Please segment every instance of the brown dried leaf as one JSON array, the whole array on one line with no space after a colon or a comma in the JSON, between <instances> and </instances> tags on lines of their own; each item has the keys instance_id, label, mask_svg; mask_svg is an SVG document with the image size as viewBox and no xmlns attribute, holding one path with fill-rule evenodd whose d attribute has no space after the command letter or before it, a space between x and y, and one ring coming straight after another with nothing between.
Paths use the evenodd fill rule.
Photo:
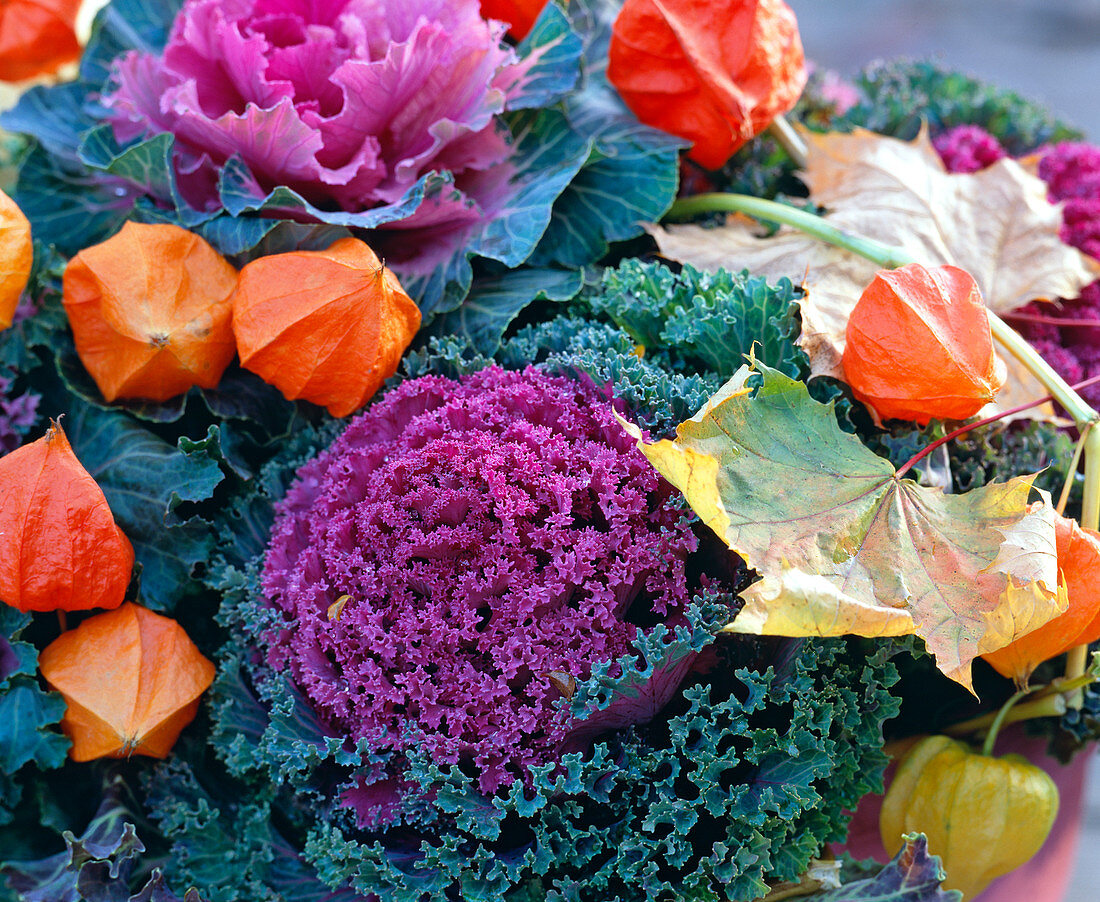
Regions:
<instances>
[{"instance_id":1,"label":"brown dried leaf","mask_svg":"<svg viewBox=\"0 0 1100 902\"><path fill-rule=\"evenodd\" d=\"M949 174L924 133L910 143L860 130L850 134L807 134L808 165L802 176L814 202L828 209L827 221L838 228L892 246L925 265L953 264L973 274L989 307L997 313L1013 310L1036 298L1074 297L1100 273L1097 262L1060 241L1061 207L1047 201L1044 183L1010 158L975 174ZM716 230L688 224L652 230L663 255L702 268L746 269L769 278L804 276L808 295L802 305L803 331L800 343L810 358L813 374L839 376L848 315L879 266L784 226L772 237L763 239L761 225L738 215Z\"/></svg>"}]
</instances>

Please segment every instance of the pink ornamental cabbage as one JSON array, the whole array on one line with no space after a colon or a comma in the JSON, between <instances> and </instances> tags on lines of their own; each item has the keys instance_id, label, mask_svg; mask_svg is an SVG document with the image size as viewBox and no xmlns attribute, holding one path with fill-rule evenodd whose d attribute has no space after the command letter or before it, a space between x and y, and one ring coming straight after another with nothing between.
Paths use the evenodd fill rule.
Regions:
<instances>
[{"instance_id":1,"label":"pink ornamental cabbage","mask_svg":"<svg viewBox=\"0 0 1100 902\"><path fill-rule=\"evenodd\" d=\"M456 382L437 376L406 381L356 419L327 451L303 467L278 512L262 575L265 597L284 615L281 632L269 638L271 666L289 670L330 730L392 754L343 796L365 828L392 823L399 813L404 752L414 748L438 763L471 766L481 791L492 794L570 749L572 722L567 701L572 680L585 680L593 665L629 654L638 628L627 620L676 622L688 600L684 562L697 543L688 523L668 499L669 490L614 419L607 401L594 389L531 369L518 373L490 368ZM677 684L670 679L657 690L654 709L667 703Z\"/></svg>"},{"instance_id":2,"label":"pink ornamental cabbage","mask_svg":"<svg viewBox=\"0 0 1100 902\"><path fill-rule=\"evenodd\" d=\"M501 40L505 25L480 18L478 0L185 0L162 55L131 52L116 63L112 87L103 95L117 138L124 142L165 132L175 135L175 167L181 191L192 205L209 211L218 208L218 179L228 158L239 155L263 192L286 185L320 208L359 212L400 201L424 175L434 170L452 173L456 189L422 205L401 227L455 228L481 217L508 180L509 136L496 118L519 85L525 66Z\"/></svg>"}]
</instances>

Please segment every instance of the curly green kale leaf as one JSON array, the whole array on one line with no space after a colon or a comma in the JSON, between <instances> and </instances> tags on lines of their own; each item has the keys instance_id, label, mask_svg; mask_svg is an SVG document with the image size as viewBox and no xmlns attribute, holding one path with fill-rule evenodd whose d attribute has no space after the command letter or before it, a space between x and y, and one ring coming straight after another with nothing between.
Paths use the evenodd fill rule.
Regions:
<instances>
[{"instance_id":1,"label":"curly green kale leaf","mask_svg":"<svg viewBox=\"0 0 1100 902\"><path fill-rule=\"evenodd\" d=\"M745 272L736 274L722 269L708 274L686 264L677 274L662 264L625 260L619 267L605 270L601 282L582 296L593 312L614 321L646 349L666 349L687 364L728 379L743 363L751 351L759 360L795 378L806 375L806 359L795 343L800 327L796 303L803 293L786 278L774 286Z\"/></svg>"},{"instance_id":2,"label":"curly green kale leaf","mask_svg":"<svg viewBox=\"0 0 1100 902\"><path fill-rule=\"evenodd\" d=\"M948 70L926 61L903 60L876 63L865 69L856 81L865 97L841 118L846 126L859 126L906 140L914 138L924 124L935 134L957 125L971 124L980 126L996 137L1012 156L1022 155L1046 143L1080 139L1081 135L1052 116L1040 105L1022 98L1014 92L995 87L962 73Z\"/></svg>"}]
</instances>

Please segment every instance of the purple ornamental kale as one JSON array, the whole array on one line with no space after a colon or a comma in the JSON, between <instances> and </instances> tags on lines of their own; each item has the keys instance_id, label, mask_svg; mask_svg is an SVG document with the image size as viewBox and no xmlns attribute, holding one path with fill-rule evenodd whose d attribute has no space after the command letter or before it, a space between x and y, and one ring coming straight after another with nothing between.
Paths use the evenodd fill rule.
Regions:
<instances>
[{"instance_id":1,"label":"purple ornamental kale","mask_svg":"<svg viewBox=\"0 0 1100 902\"><path fill-rule=\"evenodd\" d=\"M933 140L934 146L949 171L953 173L972 173L984 169L1008 155L996 138L977 125L962 125L948 130L936 136Z\"/></svg>"},{"instance_id":2,"label":"purple ornamental kale","mask_svg":"<svg viewBox=\"0 0 1100 902\"><path fill-rule=\"evenodd\" d=\"M11 452L21 445L25 436L34 423L40 398L36 394L24 393L17 396L9 393L12 381L0 375L0 455Z\"/></svg>"},{"instance_id":3,"label":"purple ornamental kale","mask_svg":"<svg viewBox=\"0 0 1100 902\"><path fill-rule=\"evenodd\" d=\"M176 138L174 163L182 193L196 208L212 210L219 206L217 184L223 166L232 155L240 156L264 192L284 184L322 208L357 212L397 202L428 171L450 171L457 189L422 205L400 228L427 227L444 233L481 218L493 205L510 175L508 135L496 119L525 70L513 51L500 43L505 25L483 21L475 0L185 0L161 56L131 51L116 64L112 87L103 95L118 139L124 141L170 131Z\"/></svg>"},{"instance_id":4,"label":"purple ornamental kale","mask_svg":"<svg viewBox=\"0 0 1100 902\"><path fill-rule=\"evenodd\" d=\"M374 749L394 753L343 797L367 828L391 823L398 813L403 751L416 748L438 763L473 766L480 789L489 794L527 776L532 766L554 761L570 744L571 717L562 697L598 663L628 654L638 629L626 616L674 623L688 600L684 564L697 541L657 474L614 419L608 402L594 389L529 368L521 374L490 368L456 382L437 376L406 381L356 419L330 448L302 469L278 512L262 576L265 595L283 614L283 629L270 639L269 663L290 672L334 734L366 739ZM676 686L670 680L657 703L664 705Z\"/></svg>"}]
</instances>

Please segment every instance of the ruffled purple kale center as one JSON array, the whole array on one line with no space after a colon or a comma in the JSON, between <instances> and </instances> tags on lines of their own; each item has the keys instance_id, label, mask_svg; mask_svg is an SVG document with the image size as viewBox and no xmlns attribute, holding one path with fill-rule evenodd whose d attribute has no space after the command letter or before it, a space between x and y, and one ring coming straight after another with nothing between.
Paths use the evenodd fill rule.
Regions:
<instances>
[{"instance_id":1,"label":"ruffled purple kale center","mask_svg":"<svg viewBox=\"0 0 1100 902\"><path fill-rule=\"evenodd\" d=\"M559 756L572 726L562 687L588 676L593 665L628 653L639 629L624 618L633 607L674 621L688 600L683 562L697 543L685 519L667 500L667 488L614 419L606 401L593 389L531 369L518 374L491 368L457 382L435 376L406 381L357 418L326 452L302 468L277 517L262 577L266 596L284 615L284 629L270 640L269 663L290 671L330 728L393 755L348 798L365 826L377 826L395 817L404 753L414 747L441 764L459 763L474 768L480 789L489 794Z\"/></svg>"},{"instance_id":2,"label":"ruffled purple kale center","mask_svg":"<svg viewBox=\"0 0 1100 902\"><path fill-rule=\"evenodd\" d=\"M482 20L477 0L186 0L161 56L132 52L116 62L112 87L103 97L120 141L166 132L176 136L175 164L183 193L198 208L218 208L217 183L220 169L230 156L239 155L263 190L286 184L314 204L356 212L398 201L421 176L432 170L452 172L459 193L420 212L416 226L472 218L506 174L489 174L509 156L508 134L495 122L520 71L513 51L499 43L504 25Z\"/></svg>"}]
</instances>

